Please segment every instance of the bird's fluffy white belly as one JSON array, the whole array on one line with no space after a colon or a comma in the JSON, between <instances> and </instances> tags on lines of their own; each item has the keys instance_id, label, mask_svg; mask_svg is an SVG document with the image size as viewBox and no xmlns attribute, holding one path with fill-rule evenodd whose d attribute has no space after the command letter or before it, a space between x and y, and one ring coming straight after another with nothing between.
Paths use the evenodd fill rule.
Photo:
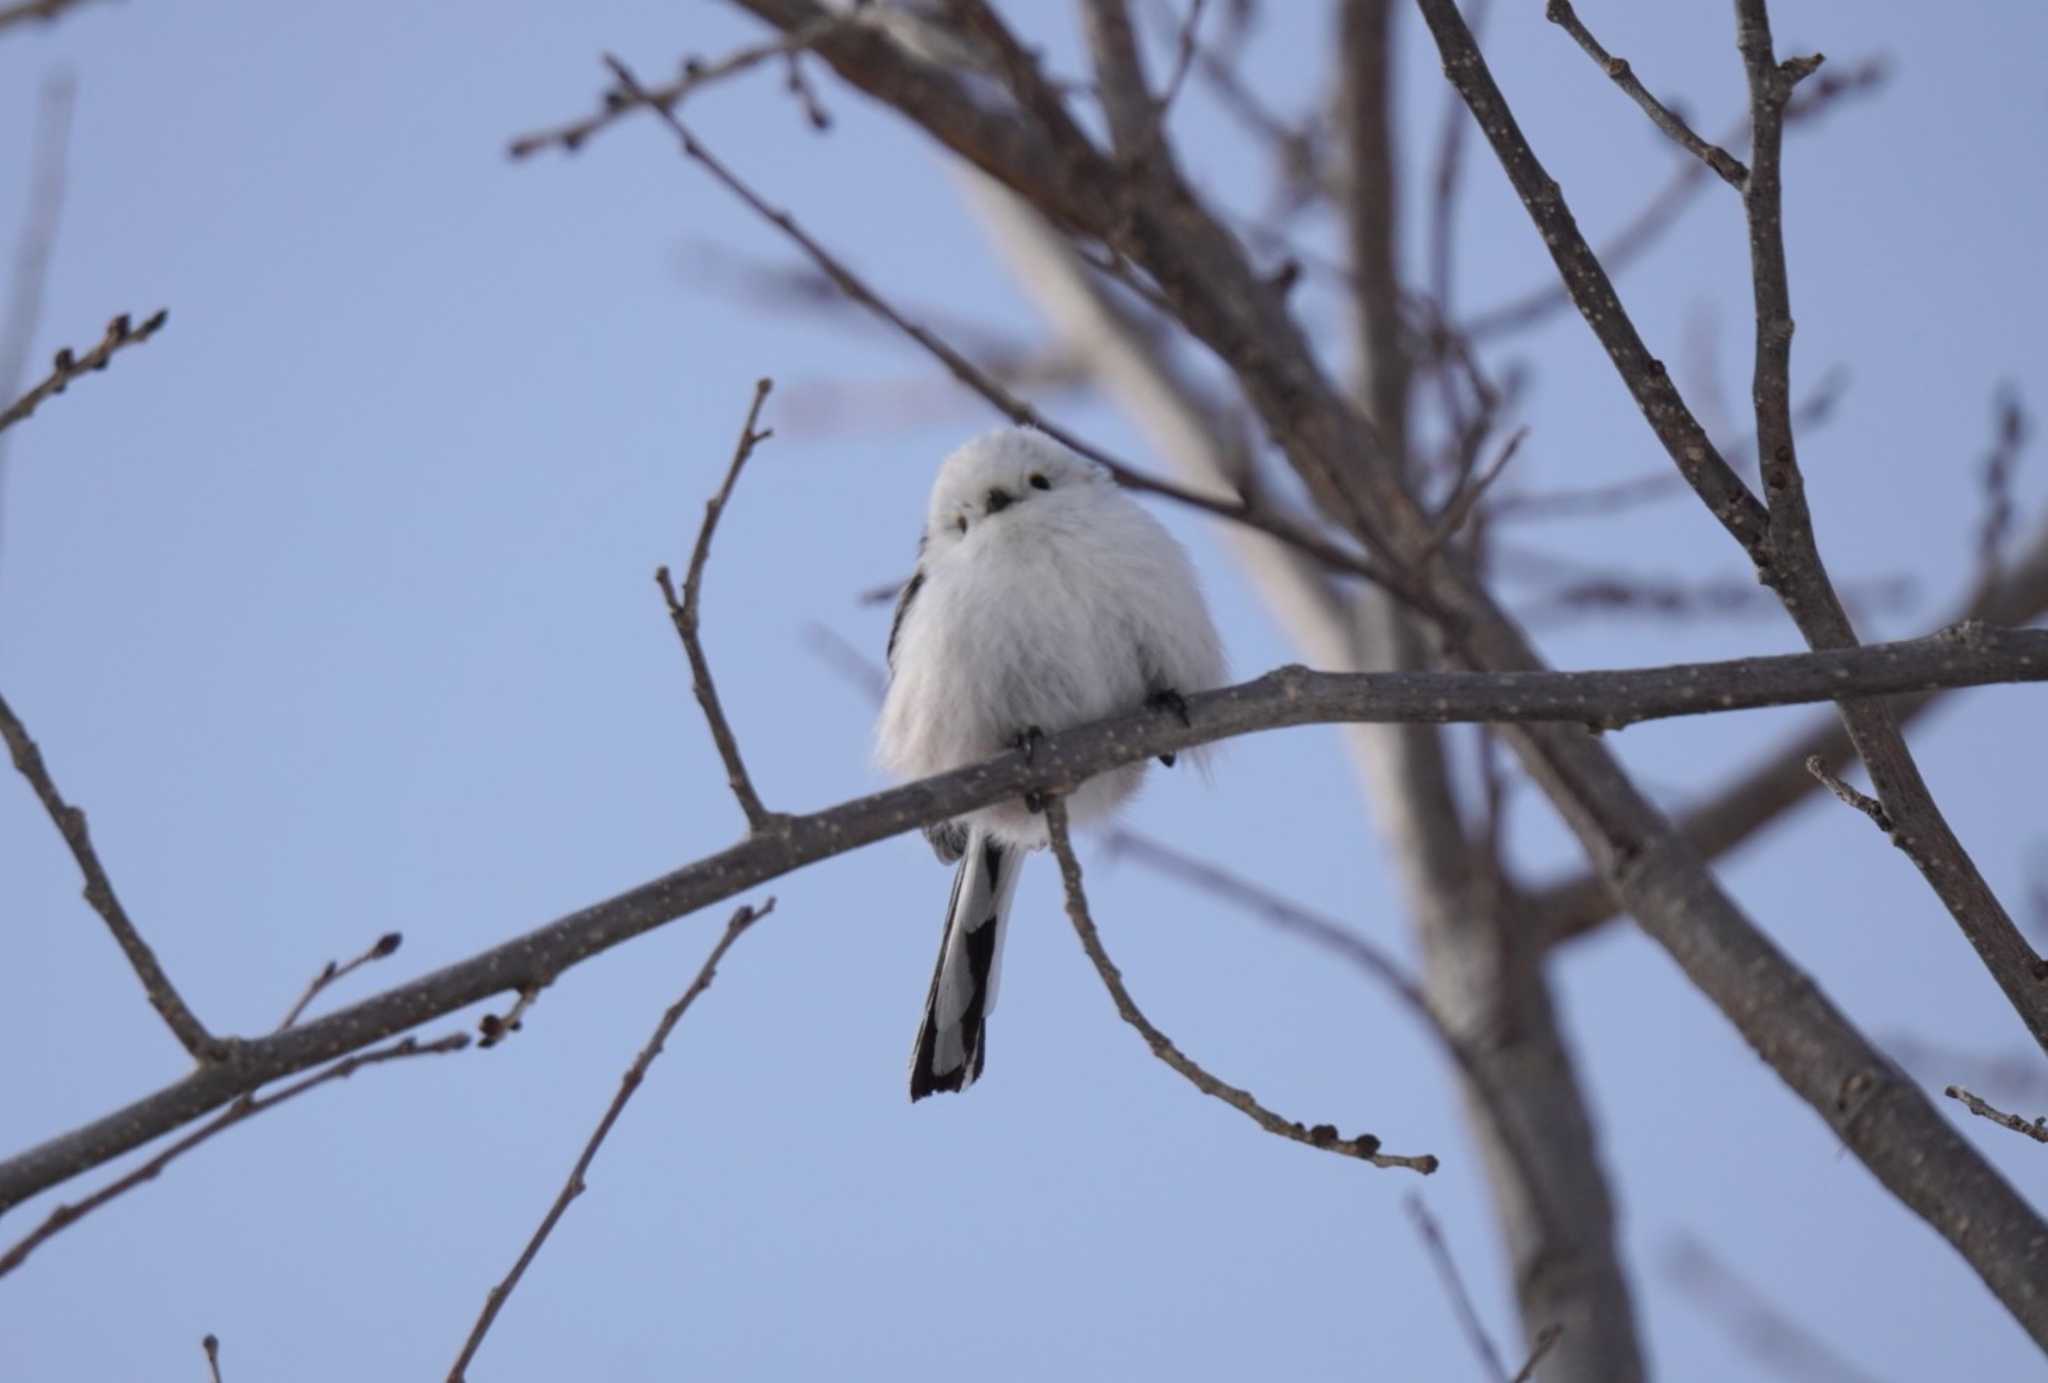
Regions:
<instances>
[{"instance_id":1,"label":"bird's fluffy white belly","mask_svg":"<svg viewBox=\"0 0 2048 1383\"><path fill-rule=\"evenodd\" d=\"M881 739L885 766L906 777L926 776L987 758L1011 746L1019 734L1032 726L1049 734L1136 707L1149 692L1141 652L1146 635L1123 583L1109 577L1128 555L1102 551L1047 526L1019 522L986 533L979 551L964 553L931 572L904 626L897 658L898 685L885 708ZM1075 820L1099 816L1135 792L1145 773L1141 763L1094 777L1068 799ZM1004 840L1021 844L1043 843L1043 820L1013 801L968 817Z\"/></svg>"}]
</instances>

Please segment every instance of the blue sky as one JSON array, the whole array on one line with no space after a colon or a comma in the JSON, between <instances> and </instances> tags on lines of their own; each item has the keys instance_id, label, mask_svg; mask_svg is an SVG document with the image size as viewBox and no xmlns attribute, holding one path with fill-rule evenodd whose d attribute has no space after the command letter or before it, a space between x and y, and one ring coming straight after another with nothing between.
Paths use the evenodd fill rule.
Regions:
<instances>
[{"instance_id":1,"label":"blue sky","mask_svg":"<svg viewBox=\"0 0 2048 1383\"><path fill-rule=\"evenodd\" d=\"M735 263L793 261L645 121L626 122L571 159L505 160L509 136L589 108L609 49L651 75L757 34L722 4L87 7L60 24L0 34L0 236L20 223L38 84L61 68L80 84L67 199L35 356L92 343L111 314L170 308L169 326L11 431L0 563L0 685L91 822L124 899L197 1010L219 1031L269 1027L321 963L397 929L407 942L344 995L420 973L731 842L740 828L649 573L684 557L758 375L780 380L766 444L729 509L705 592L706 641L758 785L773 807L808 810L872 790L868 704L805 646L813 623L879 652L888 616L856 595L903 574L938 457L993 418L898 341L857 323L770 309L733 291ZM947 887L921 843L899 839L792 876L672 1043L479 1358L476 1378L626 1377L1478 1376L1400 1203L1424 1194L1510 1354L1511 1300L1446 1070L1388 997L1206 897L1083 847L1096 914L1141 1003L1190 1053L1283 1111L1445 1159L1427 1183L1279 1143L1174 1079L1120 1023L1064 924L1044 861L1023 882L987 1079L966 1098L907 1105L902 1075ZM716 935L724 910L682 921L565 976L503 1048L369 1071L238 1130L56 1239L0 1286L0 1335L19 1377L201 1377L198 1337L218 1332L228 1378L433 1377L550 1200L625 1066ZM2043 405L2041 240L2048 10L2007 4L1829 6L1775 5L1780 48L1890 58L1890 83L1796 133L1786 175L1800 385L1846 367L1843 406L1801 445L1824 552L1844 583L1909 577L1914 599L1870 614L1866 634L1913 633L1968 584L1994 387ZM1888 1199L1647 941L1619 927L1559 958L1554 978L1613 1177L1648 1346L1662 1378L1725 1379L1755 1366L1666 1269L1677 1238L1693 1235L1874 1376L2015 1376L2038 1356L1946 1244ZM932 315L1036 333L925 140L851 94L824 86L834 128L812 133L768 70L693 100L688 114L710 143L892 295ZM2022 1053L2025 1036L1925 886L1860 816L1823 801L1722 871L1752 913L1870 1033L1986 1055ZM26 1146L175 1078L182 1068L24 786L1 786L0 1144ZM1405 949L1406 929L1332 730L1300 730L1232 745L1213 776L1157 779L1133 821ZM1662 139L1533 6L1500 5L1486 45L1526 129L1590 230L1618 225L1672 166ZM2017 903L2045 851L2039 690L1968 692L1913 737L1929 780L1993 884ZM1587 484L1655 468L1656 447L1583 326L1563 316L1489 359L1532 372L1519 485ZM1709 325L1730 411L1746 398L1748 296L1739 205L1719 188L1621 284L1642 331L1674 363ZM1713 130L1739 113L1743 90L1726 9L1582 2L1586 23ZM1680 500L1619 519L1529 529L1521 541L1575 561L1690 578L1742 578L1742 556L1696 504ZM1774 712L1629 730L1615 742L1660 803L1691 802L1808 718ZM1634 664L1796 647L1789 624L1769 614L1721 625L1604 618L1541 628L1558 666ZM1543 281L1548 261L1488 155L1475 141L1461 225L1460 302L1476 308ZM1200 518L1161 512L1196 555L1240 673L1293 656ZM1326 51L1322 6L1285 6L1248 69L1298 108ZM1194 99L1175 123L1212 195L1249 206L1265 187L1243 141ZM1420 171L1444 95L1419 24L1404 14L1402 99ZM1516 797L1514 854L1536 876L1571 866L1570 843L1528 791ZM1967 1119L1965 1130L2037 1202L2048 1180L2040 1147ZM1124 454L1147 460L1132 428L1095 400L1059 398L1058 416ZM2018 477L2023 516L2048 502L2038 459ZM1044 9L1055 61L1074 51L1065 10ZM1304 319L1337 343L1343 320L1306 293ZM64 1192L8 1216L9 1243Z\"/></svg>"}]
</instances>

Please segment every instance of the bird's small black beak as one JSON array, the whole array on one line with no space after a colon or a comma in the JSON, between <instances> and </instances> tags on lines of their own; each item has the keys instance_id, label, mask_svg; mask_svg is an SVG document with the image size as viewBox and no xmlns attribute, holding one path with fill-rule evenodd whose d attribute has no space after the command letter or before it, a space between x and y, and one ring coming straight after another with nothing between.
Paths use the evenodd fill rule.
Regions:
<instances>
[{"instance_id":1,"label":"bird's small black beak","mask_svg":"<svg viewBox=\"0 0 2048 1383\"><path fill-rule=\"evenodd\" d=\"M1015 502L1013 497L1006 491L1000 488L991 488L986 497L987 512L991 515L999 513Z\"/></svg>"}]
</instances>

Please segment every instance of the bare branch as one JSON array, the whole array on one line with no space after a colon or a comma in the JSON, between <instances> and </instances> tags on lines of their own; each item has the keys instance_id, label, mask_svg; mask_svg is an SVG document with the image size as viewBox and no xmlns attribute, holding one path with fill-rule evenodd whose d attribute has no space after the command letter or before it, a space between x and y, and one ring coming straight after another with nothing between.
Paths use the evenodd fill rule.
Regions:
<instances>
[{"instance_id":1,"label":"bare branch","mask_svg":"<svg viewBox=\"0 0 2048 1383\"><path fill-rule=\"evenodd\" d=\"M1622 903L1781 1078L1903 1204L1950 1242L2033 1337L2048 1344L2048 1301L2036 1288L2048 1266L2048 1226L1733 900L1597 738L1570 727L1517 726L1504 737ZM1184 327L1219 356L1317 503L1376 550L1397 560L1425 541L1428 523L1412 500L1355 459L1384 450L1377 436L1333 386L1300 326L1251 266L1238 239L1190 192L1166 204L1121 198L1116 172L1098 152L1032 125L1015 110L988 108L885 44L842 34L816 50L841 76L917 123L942 145L1004 183L1070 232L1106 238L1153 277ZM1440 560L1419 576L1459 617L1457 655L1476 667L1526 669L1541 665L1526 636L1467 572ZM734 0L748 11L785 30L821 13L814 0Z\"/></svg>"},{"instance_id":2,"label":"bare branch","mask_svg":"<svg viewBox=\"0 0 2048 1383\"><path fill-rule=\"evenodd\" d=\"M783 874L879 840L1025 794L1059 792L1113 767L1260 730L1321 723L1599 722L1604 725L1860 694L1888 695L1931 686L2048 679L2048 631L2002 631L1971 626L1949 636L1821 654L1802 654L1619 672L1412 673L1326 674L1290 666L1237 686L1188 698L1191 724L1142 710L1046 737L1028 761L1018 752L788 820L779 832L757 836L324 1018L238 1045L234 1062L208 1067L135 1103L0 1163L0 1212L43 1189L85 1171L267 1083L505 992L525 989L638 935Z\"/></svg>"},{"instance_id":3,"label":"bare branch","mask_svg":"<svg viewBox=\"0 0 2048 1383\"><path fill-rule=\"evenodd\" d=\"M1525 425L1516 429L1508 438L1491 464L1475 475L1464 477L1444 505L1437 519L1434 531L1423 549L1421 560L1427 561L1464 527L1475 506L1517 453L1529 430Z\"/></svg>"},{"instance_id":4,"label":"bare branch","mask_svg":"<svg viewBox=\"0 0 2048 1383\"><path fill-rule=\"evenodd\" d=\"M30 22L51 23L65 13L90 2L90 0L17 0L17 3L0 6L0 30Z\"/></svg>"},{"instance_id":5,"label":"bare branch","mask_svg":"<svg viewBox=\"0 0 2048 1383\"><path fill-rule=\"evenodd\" d=\"M2020 1116L2000 1111L1969 1091L1955 1085L1948 1085L1944 1092L1947 1096L1964 1104L1971 1113L2043 1143L2048 1143L2048 1116L2038 1117L2030 1122Z\"/></svg>"},{"instance_id":6,"label":"bare branch","mask_svg":"<svg viewBox=\"0 0 2048 1383\"><path fill-rule=\"evenodd\" d=\"M989 401L1016 425L1034 427L1109 470L1125 487L1150 493L1257 529L1313 555L1333 569L1361 576L1436 614L1442 612L1407 581L1367 554L1348 551L1302 526L1239 501L1222 500L1157 479L1114 458L1049 420L929 330L905 318L783 211L771 206L699 142L672 113L656 105L654 110L678 138L684 155L702 165L719 183L802 248L844 293L885 319L938 359L957 379ZM606 60L628 91L645 91L616 58Z\"/></svg>"},{"instance_id":7,"label":"bare branch","mask_svg":"<svg viewBox=\"0 0 2048 1383\"><path fill-rule=\"evenodd\" d=\"M67 347L56 352L50 374L0 413L0 432L27 418L49 397L63 392L71 381L84 374L104 369L117 351L149 340L167 321L167 310L160 309L137 326L132 325L128 314L121 314L111 320L100 342L81 357Z\"/></svg>"},{"instance_id":8,"label":"bare branch","mask_svg":"<svg viewBox=\"0 0 2048 1383\"><path fill-rule=\"evenodd\" d=\"M246 1094L234 1099L223 1112L129 1172L77 1202L57 1206L37 1228L0 1255L0 1277L12 1271L46 1240L120 1195L156 1178L170 1163L206 1141L253 1116L325 1084L348 1077L361 1068L410 1057L459 1051L469 1044L468 1034L457 1032L424 1044L409 1036L387 1046L352 1055L299 1082L262 1097Z\"/></svg>"},{"instance_id":9,"label":"bare branch","mask_svg":"<svg viewBox=\"0 0 2048 1383\"><path fill-rule=\"evenodd\" d=\"M327 988L366 964L391 956L400 948L403 938L401 933L391 932L381 936L364 951L346 963L340 964L330 960L314 978L299 998L287 1012L276 1030L280 1031L294 1025L314 999Z\"/></svg>"},{"instance_id":10,"label":"bare branch","mask_svg":"<svg viewBox=\"0 0 2048 1383\"><path fill-rule=\"evenodd\" d=\"M226 1044L211 1034L187 1005L124 909L91 841L84 811L65 802L49 773L39 749L5 699L0 696L0 739L5 739L16 768L25 777L78 864L85 881L84 897L106 924L142 984L149 1001L186 1051L202 1064L218 1061L228 1055Z\"/></svg>"},{"instance_id":11,"label":"bare branch","mask_svg":"<svg viewBox=\"0 0 2048 1383\"><path fill-rule=\"evenodd\" d=\"M1644 87L1625 59L1610 55L1579 19L1568 0L1547 0L1545 18L1563 28L1599 67L1647 114L1655 125L1685 150L1703 162L1732 187L1740 191L1748 181L1748 169L1724 149L1701 139L1685 122Z\"/></svg>"},{"instance_id":12,"label":"bare branch","mask_svg":"<svg viewBox=\"0 0 2048 1383\"><path fill-rule=\"evenodd\" d=\"M1275 1136L1375 1164L1380 1168L1401 1167L1427 1175L1435 1171L1439 1161L1432 1155L1410 1156L1382 1153L1380 1140L1369 1133L1345 1139L1332 1124L1305 1126L1274 1113L1246 1091L1222 1082L1180 1051L1135 1005L1088 912L1079 863L1069 837L1065 803L1056 797L1049 800L1045 811L1052 849L1058 860L1065 888L1067 913L1085 950L1110 993L1120 1016L1140 1033L1155 1056L1204 1093L1231 1105Z\"/></svg>"},{"instance_id":13,"label":"bare branch","mask_svg":"<svg viewBox=\"0 0 2048 1383\"><path fill-rule=\"evenodd\" d=\"M1404 1204L1431 1259L1462 1328L1487 1373L1499 1383L1508 1383L1509 1377L1496 1347L1480 1318L1438 1224L1418 1195L1410 1193L1404 1197Z\"/></svg>"},{"instance_id":14,"label":"bare branch","mask_svg":"<svg viewBox=\"0 0 2048 1383\"><path fill-rule=\"evenodd\" d=\"M732 730L725 717L699 636L699 593L715 527L744 464L758 444L772 435L772 431L755 429L763 404L773 386L772 379L759 379L729 467L719 490L706 504L705 516L687 569L681 601L677 600L666 565L657 569L656 578L691 666L693 691L702 709L732 789L753 833L775 829L784 817L766 809L752 785Z\"/></svg>"},{"instance_id":15,"label":"bare branch","mask_svg":"<svg viewBox=\"0 0 2048 1383\"><path fill-rule=\"evenodd\" d=\"M2029 422L2015 391L2008 387L2000 390L1994 401L1994 433L1992 445L1981 467L1986 501L1985 514L1977 546L1980 585L1995 587L2000 580L2004 551L2013 522L2012 478L2029 436Z\"/></svg>"},{"instance_id":16,"label":"bare branch","mask_svg":"<svg viewBox=\"0 0 2048 1383\"><path fill-rule=\"evenodd\" d=\"M1759 460L1768 506L1766 543L1755 549L1761 577L1779 596L1810 648L1853 647L1859 639L1821 559L1796 451L1790 388L1792 319L1782 217L1782 149L1784 112L1795 86L1822 63L1819 55L1778 61L1774 54L1766 0L1736 0L1737 42L1749 80L1753 170L1743 195L1748 218L1755 322L1754 400ZM1890 823L1889 839L1917 868L2000 986L2038 1044L2048 1050L2048 965L2021 932L1936 805L1889 706L1881 701L1844 699L1838 709Z\"/></svg>"},{"instance_id":17,"label":"bare branch","mask_svg":"<svg viewBox=\"0 0 2048 1383\"><path fill-rule=\"evenodd\" d=\"M1881 803L1861 792L1831 771L1820 755L1810 755L1805 762L1806 769L1840 801L1866 815L1882 831L1889 836L1896 828Z\"/></svg>"},{"instance_id":18,"label":"bare branch","mask_svg":"<svg viewBox=\"0 0 2048 1383\"><path fill-rule=\"evenodd\" d=\"M1765 510L1730 466L1680 398L1662 362L1651 354L1619 299L1607 271L1579 231L1558 183L1549 175L1526 140L1452 0L1418 0L1451 80L1491 143L1502 166L1536 226L1568 290L1660 441L1708 509L1753 552L1760 549L1767 523Z\"/></svg>"},{"instance_id":19,"label":"bare branch","mask_svg":"<svg viewBox=\"0 0 2048 1383\"><path fill-rule=\"evenodd\" d=\"M504 1279L488 1292L485 1306L467 1338L449 1374L450 1383L461 1383L473 1358L502 1307L573 1200L586 1190L586 1175L603 1143L688 1008L713 982L718 964L741 935L756 921L772 912L776 902L772 897L757 908L747 904L736 911L690 985L662 1017L649 1040L622 1077L620 1087L571 1170L569 1177Z\"/></svg>"},{"instance_id":20,"label":"bare branch","mask_svg":"<svg viewBox=\"0 0 2048 1383\"><path fill-rule=\"evenodd\" d=\"M1566 1334L1563 1324L1552 1323L1539 1330L1523 1365L1511 1379L1509 1383L1527 1383L1534 1378L1537 1368Z\"/></svg>"},{"instance_id":21,"label":"bare branch","mask_svg":"<svg viewBox=\"0 0 2048 1383\"><path fill-rule=\"evenodd\" d=\"M1706 1244L1686 1233L1675 1237L1667 1252L1666 1271L1671 1280L1721 1321L1756 1363L1796 1383L1874 1383L1873 1376L1845 1359L1769 1295L1722 1262Z\"/></svg>"},{"instance_id":22,"label":"bare branch","mask_svg":"<svg viewBox=\"0 0 2048 1383\"><path fill-rule=\"evenodd\" d=\"M1739 44L1751 77L1752 170L1743 190L1749 218L1757 328L1754 384L1759 452L1768 508L1759 502L1714 446L1658 361L1649 355L1605 273L1579 231L1557 184L1545 172L1516 123L1451 0L1419 0L1451 78L1470 106L1553 256L1572 298L1668 454L1711 512L1744 548L1814 649L1853 646L1856 635L1819 559L1793 445L1789 383L1790 317L1782 232L1780 160L1784 113L1794 85L1818 65L1818 58L1774 62L1764 0L1737 0ZM1885 704L1842 700L1839 710L1891 819L1902 825L1890 838L1920 869L2038 1043L2048 1048L2048 968L2020 933L1934 804Z\"/></svg>"},{"instance_id":23,"label":"bare branch","mask_svg":"<svg viewBox=\"0 0 2048 1383\"><path fill-rule=\"evenodd\" d=\"M1820 784L1805 768L1807 759L1818 756L1831 772L1841 773L1855 757L1855 750L1838 715L1815 723L1761 763L1720 788L1709 799L1682 815L1678 831L1707 858L1715 858L1744 843L1807 798ZM1994 583L1981 581L1946 621L1951 625L1976 620L2013 625L2026 624L2048 611L2048 522L2043 523L2018 559ZM1556 941L1584 935L1616 914L1612 892L1603 881L1588 875L1535 891L1529 902L1531 914L1543 918L1542 929ZM1937 691L1899 700L1894 707L1902 728L1951 699Z\"/></svg>"},{"instance_id":24,"label":"bare branch","mask_svg":"<svg viewBox=\"0 0 2048 1383\"><path fill-rule=\"evenodd\" d=\"M1611 274L1618 274L1649 250L1707 184L1709 168L1703 163L1688 159L1679 164L1670 177L1633 217L1598 247L1598 257ZM1553 313L1571 306L1572 298L1564 283L1554 280L1472 316L1463 323L1462 332L1474 342L1491 339L1533 326ZM1872 92L1886 80L1890 70L1884 60L1873 58L1837 73L1831 71L1804 86L1786 110L1787 124L1826 112L1842 97ZM1718 142L1724 146L1742 139L1748 132L1747 118L1734 123Z\"/></svg>"},{"instance_id":25,"label":"bare branch","mask_svg":"<svg viewBox=\"0 0 2048 1383\"><path fill-rule=\"evenodd\" d=\"M597 111L589 116L517 136L508 142L507 153L512 159L523 159L550 147L574 154L589 137L646 103L671 111L700 88L747 71L764 62L780 57L789 59L792 89L802 86L795 67L796 56L836 30L853 22L852 15L831 12L800 28L710 62L691 57L684 60L677 80L657 87L632 90L606 90ZM806 113L816 128L823 109L807 104Z\"/></svg>"}]
</instances>

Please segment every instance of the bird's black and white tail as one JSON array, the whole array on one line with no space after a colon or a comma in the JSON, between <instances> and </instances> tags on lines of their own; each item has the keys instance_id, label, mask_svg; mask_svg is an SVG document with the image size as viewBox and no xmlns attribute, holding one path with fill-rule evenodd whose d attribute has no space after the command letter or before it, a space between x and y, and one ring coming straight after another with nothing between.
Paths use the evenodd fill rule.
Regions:
<instances>
[{"instance_id":1,"label":"bird's black and white tail","mask_svg":"<svg viewBox=\"0 0 2048 1383\"><path fill-rule=\"evenodd\" d=\"M985 1026L996 997L1002 939L1024 853L974 832L957 869L936 965L910 1067L910 1094L913 1102L937 1091L962 1091L980 1076L985 1064Z\"/></svg>"}]
</instances>

